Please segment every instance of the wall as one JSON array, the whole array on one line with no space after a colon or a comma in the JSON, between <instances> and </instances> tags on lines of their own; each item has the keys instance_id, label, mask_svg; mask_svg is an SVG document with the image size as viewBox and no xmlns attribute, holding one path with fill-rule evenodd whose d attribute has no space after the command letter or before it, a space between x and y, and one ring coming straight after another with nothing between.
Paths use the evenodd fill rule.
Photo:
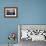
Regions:
<instances>
[{"instance_id":1,"label":"wall","mask_svg":"<svg viewBox=\"0 0 46 46\"><path fill-rule=\"evenodd\" d=\"M0 0L0 44L7 44L8 42L7 35L8 37L9 32L18 32L17 28L17 24L46 24L46 0ZM18 18L4 18L4 7L13 7L11 6L16 7L17 5L18 9ZM17 40L16 41L17 43Z\"/></svg>"}]
</instances>

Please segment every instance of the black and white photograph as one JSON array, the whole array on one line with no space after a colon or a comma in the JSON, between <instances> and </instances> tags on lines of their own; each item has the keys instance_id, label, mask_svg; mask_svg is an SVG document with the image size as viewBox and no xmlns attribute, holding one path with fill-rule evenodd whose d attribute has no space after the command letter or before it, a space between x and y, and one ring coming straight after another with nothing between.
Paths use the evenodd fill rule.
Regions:
<instances>
[{"instance_id":1,"label":"black and white photograph","mask_svg":"<svg viewBox=\"0 0 46 46\"><path fill-rule=\"evenodd\" d=\"M41 25L37 24L19 24L18 27L18 41L20 42L20 46L41 46L45 43L46 44L46 25L42 24L44 25L40 24ZM45 45L45 46L46 46L46 45Z\"/></svg>"},{"instance_id":2,"label":"black and white photograph","mask_svg":"<svg viewBox=\"0 0 46 46\"><path fill-rule=\"evenodd\" d=\"M16 7L5 7L4 10L4 16L7 17L17 17L18 15L18 8Z\"/></svg>"}]
</instances>

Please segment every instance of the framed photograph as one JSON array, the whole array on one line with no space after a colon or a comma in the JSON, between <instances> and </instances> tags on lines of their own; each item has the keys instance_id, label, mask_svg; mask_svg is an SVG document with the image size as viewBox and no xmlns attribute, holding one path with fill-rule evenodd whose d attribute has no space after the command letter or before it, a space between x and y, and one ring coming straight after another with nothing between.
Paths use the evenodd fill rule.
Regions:
<instances>
[{"instance_id":1,"label":"framed photograph","mask_svg":"<svg viewBox=\"0 0 46 46\"><path fill-rule=\"evenodd\" d=\"M18 15L18 8L16 7L5 7L4 10L4 17L13 18L17 17Z\"/></svg>"},{"instance_id":2,"label":"framed photograph","mask_svg":"<svg viewBox=\"0 0 46 46\"><path fill-rule=\"evenodd\" d=\"M18 41L20 42L25 40L38 41L46 41L46 24L19 24L18 27Z\"/></svg>"}]
</instances>

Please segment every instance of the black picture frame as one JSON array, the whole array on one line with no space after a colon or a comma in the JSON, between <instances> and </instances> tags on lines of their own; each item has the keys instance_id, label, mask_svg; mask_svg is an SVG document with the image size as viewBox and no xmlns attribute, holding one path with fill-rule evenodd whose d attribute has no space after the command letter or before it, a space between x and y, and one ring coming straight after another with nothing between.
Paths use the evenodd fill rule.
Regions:
<instances>
[{"instance_id":1,"label":"black picture frame","mask_svg":"<svg viewBox=\"0 0 46 46\"><path fill-rule=\"evenodd\" d=\"M4 17L7 18L14 18L18 17L18 7L4 7Z\"/></svg>"}]
</instances>

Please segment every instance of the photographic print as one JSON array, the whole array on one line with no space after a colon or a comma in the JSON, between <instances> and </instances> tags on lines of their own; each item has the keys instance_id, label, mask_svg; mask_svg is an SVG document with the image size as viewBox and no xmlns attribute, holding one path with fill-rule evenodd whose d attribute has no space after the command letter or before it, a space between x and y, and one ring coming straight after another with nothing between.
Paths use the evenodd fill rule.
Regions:
<instances>
[{"instance_id":1,"label":"photographic print","mask_svg":"<svg viewBox=\"0 0 46 46\"><path fill-rule=\"evenodd\" d=\"M5 7L4 10L4 16L7 17L12 17L10 18L14 17L17 17L18 15L18 8L16 7Z\"/></svg>"},{"instance_id":2,"label":"photographic print","mask_svg":"<svg viewBox=\"0 0 46 46\"><path fill-rule=\"evenodd\" d=\"M46 25L37 25L25 24L22 24L18 25L18 30L20 31L19 34L20 32L20 37L19 38L21 42L21 40L25 40L38 41L46 41Z\"/></svg>"}]
</instances>

